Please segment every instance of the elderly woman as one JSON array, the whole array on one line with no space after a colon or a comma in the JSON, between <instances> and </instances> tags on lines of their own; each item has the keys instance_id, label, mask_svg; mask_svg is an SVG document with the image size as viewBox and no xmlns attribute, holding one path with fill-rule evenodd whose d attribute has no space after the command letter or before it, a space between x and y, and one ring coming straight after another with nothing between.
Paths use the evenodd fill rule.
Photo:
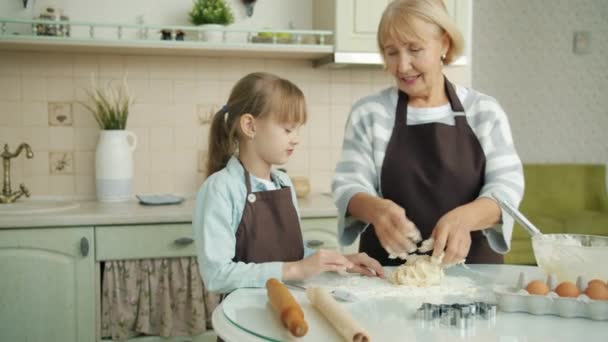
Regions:
<instances>
[{"instance_id":1,"label":"elderly woman","mask_svg":"<svg viewBox=\"0 0 608 342\"><path fill-rule=\"evenodd\" d=\"M509 250L513 226L512 218L502 213L492 194L516 206L520 203L524 188L522 165L514 146L507 117L496 99L472 89L450 83L442 73L443 66L451 63L463 51L463 39L441 0L395 0L385 9L379 25L377 41L388 71L395 79L396 85L359 100L352 108L345 132L342 155L333 180L332 188L339 213L339 233L341 245L350 245L360 236L359 250L378 260L384 265L395 265L403 262L390 257L389 253L403 256L414 251L421 239L434 238L434 257L443 254L443 263L450 264L465 258L468 263L503 263L502 254Z\"/></svg>"}]
</instances>

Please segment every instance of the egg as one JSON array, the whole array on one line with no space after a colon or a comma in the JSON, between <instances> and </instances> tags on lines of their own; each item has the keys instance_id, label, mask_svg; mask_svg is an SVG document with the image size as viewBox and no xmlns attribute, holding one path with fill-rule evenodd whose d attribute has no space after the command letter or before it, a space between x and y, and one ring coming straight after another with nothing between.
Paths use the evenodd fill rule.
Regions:
<instances>
[{"instance_id":1,"label":"egg","mask_svg":"<svg viewBox=\"0 0 608 342\"><path fill-rule=\"evenodd\" d=\"M549 287L543 282L538 280L534 280L527 285L526 289L530 294L537 295L545 295L549 293Z\"/></svg>"},{"instance_id":2,"label":"egg","mask_svg":"<svg viewBox=\"0 0 608 342\"><path fill-rule=\"evenodd\" d=\"M600 284L605 286L604 282L602 280L596 279L592 279L594 280L589 281L587 285L588 287L592 285L593 284Z\"/></svg>"},{"instance_id":3,"label":"egg","mask_svg":"<svg viewBox=\"0 0 608 342\"><path fill-rule=\"evenodd\" d=\"M556 287L555 292L561 297L577 297L581 294L579 290L575 284L571 282L562 282Z\"/></svg>"},{"instance_id":4,"label":"egg","mask_svg":"<svg viewBox=\"0 0 608 342\"><path fill-rule=\"evenodd\" d=\"M608 300L608 288L603 282L599 281L600 282L589 282L589 284L586 290L585 289L585 294L590 298L596 300Z\"/></svg>"}]
</instances>

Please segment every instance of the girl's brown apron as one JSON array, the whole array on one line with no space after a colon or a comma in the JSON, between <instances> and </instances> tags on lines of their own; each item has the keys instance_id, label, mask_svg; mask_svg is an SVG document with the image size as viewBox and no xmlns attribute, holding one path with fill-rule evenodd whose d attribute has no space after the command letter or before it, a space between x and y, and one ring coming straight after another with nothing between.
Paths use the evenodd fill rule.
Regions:
<instances>
[{"instance_id":1,"label":"girl's brown apron","mask_svg":"<svg viewBox=\"0 0 608 342\"><path fill-rule=\"evenodd\" d=\"M288 186L276 190L257 192L252 192L249 172L245 170L245 179L247 195L242 217L237 229L234 262L257 263L282 261L288 262L301 260L304 255L303 240L298 215L292 200L291 190ZM222 301L227 294L220 297ZM224 341L218 337L218 342Z\"/></svg>"}]
</instances>

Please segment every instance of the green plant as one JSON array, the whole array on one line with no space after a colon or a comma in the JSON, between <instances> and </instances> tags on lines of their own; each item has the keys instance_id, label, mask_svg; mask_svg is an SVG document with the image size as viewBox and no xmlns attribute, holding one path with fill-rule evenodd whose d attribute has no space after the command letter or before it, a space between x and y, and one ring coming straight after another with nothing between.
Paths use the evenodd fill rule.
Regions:
<instances>
[{"instance_id":1,"label":"green plant","mask_svg":"<svg viewBox=\"0 0 608 342\"><path fill-rule=\"evenodd\" d=\"M234 22L234 17L230 8L226 3L225 0L195 0L192 9L189 14L189 19L191 23L195 25L212 24L228 25Z\"/></svg>"},{"instance_id":2,"label":"green plant","mask_svg":"<svg viewBox=\"0 0 608 342\"><path fill-rule=\"evenodd\" d=\"M125 130L129 112L129 108L133 101L128 92L126 77L118 87L109 82L104 89L96 86L95 82L93 82L93 90L86 90L88 96L93 103L92 105L84 102L79 102L92 113L99 126L103 130Z\"/></svg>"}]
</instances>

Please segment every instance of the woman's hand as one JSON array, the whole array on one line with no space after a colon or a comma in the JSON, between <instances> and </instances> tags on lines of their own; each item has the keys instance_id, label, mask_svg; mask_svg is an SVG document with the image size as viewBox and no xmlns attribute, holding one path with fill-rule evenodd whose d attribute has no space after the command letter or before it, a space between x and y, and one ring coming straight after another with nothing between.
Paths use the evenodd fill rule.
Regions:
<instances>
[{"instance_id":1,"label":"woman's hand","mask_svg":"<svg viewBox=\"0 0 608 342\"><path fill-rule=\"evenodd\" d=\"M363 275L370 276L377 276L384 279L384 271L380 263L376 260L370 257L365 253L357 253L355 254L345 255L346 258L353 263L354 266L348 270L348 272L355 273L359 273Z\"/></svg>"},{"instance_id":2,"label":"woman's hand","mask_svg":"<svg viewBox=\"0 0 608 342\"><path fill-rule=\"evenodd\" d=\"M283 275L282 279L285 281L294 280L301 281L327 271L346 271L354 267L354 264L343 255L337 252L329 250L322 249L299 261L293 262L285 262L283 265Z\"/></svg>"},{"instance_id":3,"label":"woman's hand","mask_svg":"<svg viewBox=\"0 0 608 342\"><path fill-rule=\"evenodd\" d=\"M374 214L370 222L374 227L377 236L381 244L384 248L390 254L398 255L406 253L413 253L416 249L416 243L421 241L421 234L412 221L407 218L405 210L391 200L376 198L372 205L371 209Z\"/></svg>"},{"instance_id":4,"label":"woman's hand","mask_svg":"<svg viewBox=\"0 0 608 342\"><path fill-rule=\"evenodd\" d=\"M471 245L471 228L467 226L464 222L471 222L462 216L467 214L460 208L455 208L441 217L433 230L432 235L434 239L434 246L433 257L439 257L441 253L445 253L442 262L445 265L456 263L466 258L469 252Z\"/></svg>"}]
</instances>

